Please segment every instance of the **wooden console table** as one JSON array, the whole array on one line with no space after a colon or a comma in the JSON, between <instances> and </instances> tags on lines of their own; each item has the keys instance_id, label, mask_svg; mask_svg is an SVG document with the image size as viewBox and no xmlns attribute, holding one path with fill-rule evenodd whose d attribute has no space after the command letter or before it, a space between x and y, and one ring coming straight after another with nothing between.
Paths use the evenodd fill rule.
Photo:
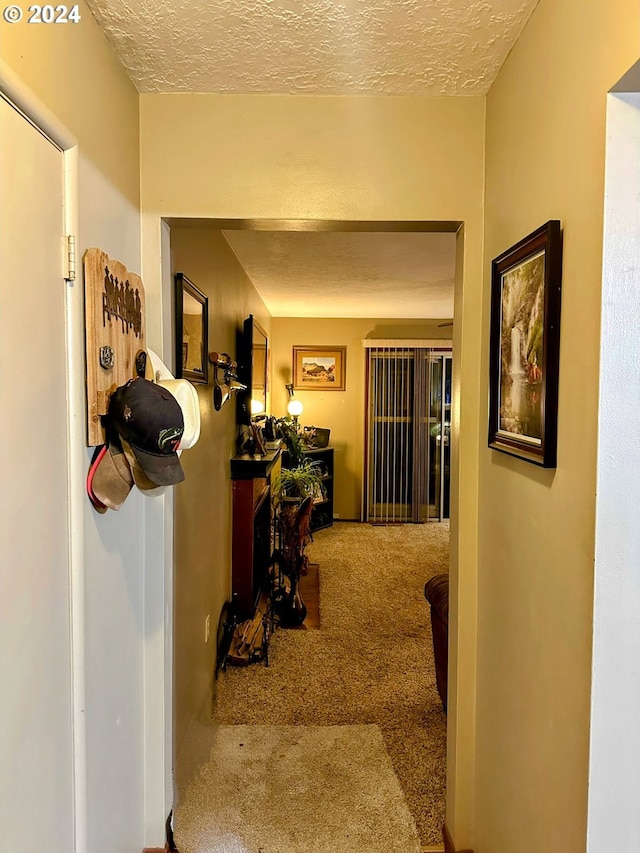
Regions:
<instances>
[{"instance_id":1,"label":"wooden console table","mask_svg":"<svg viewBox=\"0 0 640 853\"><path fill-rule=\"evenodd\" d=\"M281 449L267 452L265 457L244 455L231 457L232 498L232 592L236 597L239 619L252 619L271 561L272 549L271 480L279 472Z\"/></svg>"}]
</instances>

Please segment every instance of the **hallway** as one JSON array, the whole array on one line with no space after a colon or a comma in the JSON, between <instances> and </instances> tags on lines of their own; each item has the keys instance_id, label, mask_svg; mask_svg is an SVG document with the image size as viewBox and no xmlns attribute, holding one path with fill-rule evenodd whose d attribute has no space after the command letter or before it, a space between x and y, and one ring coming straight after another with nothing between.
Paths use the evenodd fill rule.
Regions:
<instances>
[{"instance_id":1,"label":"hallway","mask_svg":"<svg viewBox=\"0 0 640 853\"><path fill-rule=\"evenodd\" d=\"M192 726L177 761L178 806L175 823L176 841L182 853L210 852L217 819L235 814L237 826L219 825L221 831L238 831L239 850L294 853L348 848L357 838L340 837L340 833L360 833L356 848L366 853L384 849L386 831L395 829L394 845L403 838L400 830L407 805L406 832L424 845L440 844L444 813L446 721L436 689L428 606L422 593L425 580L448 567L449 524L410 525L381 527L344 522L316 534L308 549L310 560L319 563L321 629L277 631L271 641L270 666L229 667L216 681L213 716ZM251 812L243 808L244 787L225 805L223 770L224 739L232 736L234 726L246 751L251 737L275 738L274 746L285 767L300 739L332 737L333 758L302 774L276 773L272 763L265 779L255 780L263 808L258 826L249 826ZM389 792L379 811L370 795L363 794L363 810L358 812L357 765L368 766L365 783ZM361 744L351 758L344 756L350 742ZM292 727L304 727L296 741L290 741ZM304 812L305 795L312 795L312 808ZM268 837L261 837L261 823L268 825ZM234 773L239 772L237 756L231 759ZM320 827L313 822L313 811L319 814ZM343 813L334 810L335 802L342 803ZM343 734L347 736L342 747L338 741ZM294 846L301 837L305 846Z\"/></svg>"}]
</instances>

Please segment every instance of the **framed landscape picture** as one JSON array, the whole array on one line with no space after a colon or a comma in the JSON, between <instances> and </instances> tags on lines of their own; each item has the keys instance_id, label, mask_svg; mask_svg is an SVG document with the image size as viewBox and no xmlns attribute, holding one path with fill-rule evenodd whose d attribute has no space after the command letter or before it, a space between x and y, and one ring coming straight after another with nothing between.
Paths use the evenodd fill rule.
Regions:
<instances>
[{"instance_id":1,"label":"framed landscape picture","mask_svg":"<svg viewBox=\"0 0 640 853\"><path fill-rule=\"evenodd\" d=\"M313 347L293 346L293 384L295 390L329 390L344 391L346 386L346 347Z\"/></svg>"},{"instance_id":2,"label":"framed landscape picture","mask_svg":"<svg viewBox=\"0 0 640 853\"><path fill-rule=\"evenodd\" d=\"M489 447L518 457L526 461L548 468L556 466L558 388L562 258L561 223L552 219L492 261L492 291L491 295Z\"/></svg>"}]
</instances>

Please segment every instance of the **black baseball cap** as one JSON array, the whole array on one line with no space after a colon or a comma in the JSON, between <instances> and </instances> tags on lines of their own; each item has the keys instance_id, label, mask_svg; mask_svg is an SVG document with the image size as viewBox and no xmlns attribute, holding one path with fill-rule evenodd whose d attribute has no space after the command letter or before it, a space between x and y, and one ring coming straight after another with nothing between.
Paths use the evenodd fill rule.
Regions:
<instances>
[{"instance_id":1,"label":"black baseball cap","mask_svg":"<svg viewBox=\"0 0 640 853\"><path fill-rule=\"evenodd\" d=\"M176 452L184 432L184 422L181 408L174 396L162 386L141 378L134 378L116 390L110 399L108 417L110 424L131 447L142 470L151 481L160 486L177 484L186 478Z\"/></svg>"}]
</instances>

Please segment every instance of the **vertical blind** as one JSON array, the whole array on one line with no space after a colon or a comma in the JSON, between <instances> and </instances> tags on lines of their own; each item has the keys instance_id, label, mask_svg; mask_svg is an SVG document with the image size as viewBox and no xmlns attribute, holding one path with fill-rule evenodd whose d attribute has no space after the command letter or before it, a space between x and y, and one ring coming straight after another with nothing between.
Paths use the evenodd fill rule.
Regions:
<instances>
[{"instance_id":1,"label":"vertical blind","mask_svg":"<svg viewBox=\"0 0 640 853\"><path fill-rule=\"evenodd\" d=\"M444 399L443 389L442 350L451 348L447 341L375 341L367 341L367 406L366 429L367 462L364 495L364 520L377 523L422 522L435 515L442 517L441 501L431 494L440 483L441 460L435 458L441 451L443 430L436 426L443 420L433 407Z\"/></svg>"}]
</instances>

